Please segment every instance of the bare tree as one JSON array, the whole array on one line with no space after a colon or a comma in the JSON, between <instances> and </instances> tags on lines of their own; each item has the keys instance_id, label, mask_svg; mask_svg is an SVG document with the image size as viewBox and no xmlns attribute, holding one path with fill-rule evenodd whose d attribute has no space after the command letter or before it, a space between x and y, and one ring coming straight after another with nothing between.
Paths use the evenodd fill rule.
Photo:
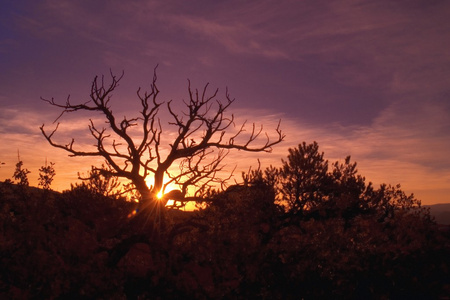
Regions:
<instances>
[{"instance_id":1,"label":"bare tree","mask_svg":"<svg viewBox=\"0 0 450 300\"><path fill-rule=\"evenodd\" d=\"M280 128L280 122L275 130L276 138L272 141L267 133L263 133L263 126L251 125L251 130L247 131L246 123L236 127L234 114L226 115L226 111L234 101L226 90L224 102L218 99L218 89L211 93L208 92L208 83L201 91L192 89L190 80L188 86L189 100L184 102L184 111L176 112L171 102L159 102L158 97L159 91L156 84L157 78L155 68L150 90L143 92L140 87L136 92L142 108L138 117L118 119L111 109L110 102L114 90L118 87L123 75L117 76L110 72L111 82L106 85L104 76L94 78L91 88L90 99L84 103L73 104L68 96L65 104L56 103L54 99L40 98L52 106L62 109L61 114L56 118L55 123L66 113L81 111L100 112L106 120L106 127L95 124L93 120L89 120L89 131L95 141L95 148L91 151L78 148L73 138L68 144L60 144L54 140L59 124L50 132L44 131L44 124L40 128L42 133L51 145L69 152L69 156L103 157L110 170L101 170L109 175L125 178L132 182L141 195L140 207L144 208L158 203L156 195L170 183L178 185L183 195L187 193L188 187L193 186L195 190L195 196L200 197L208 185L224 181L217 174L223 167L222 161L231 149L255 152L270 152L273 146L281 142L285 137ZM163 132L159 112L165 106L168 110L169 120L167 124L175 128L177 133L175 138L164 148L162 136ZM145 181L148 176L154 176L154 185L149 187ZM178 160L179 170L175 173L168 169ZM163 181L166 175L168 182Z\"/></svg>"}]
</instances>

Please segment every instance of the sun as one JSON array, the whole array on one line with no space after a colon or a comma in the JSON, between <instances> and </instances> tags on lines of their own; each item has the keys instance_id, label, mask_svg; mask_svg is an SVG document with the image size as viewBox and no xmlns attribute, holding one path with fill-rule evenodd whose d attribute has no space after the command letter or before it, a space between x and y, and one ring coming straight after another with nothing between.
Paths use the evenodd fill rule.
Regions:
<instances>
[{"instance_id":1,"label":"sun","mask_svg":"<svg viewBox=\"0 0 450 300\"><path fill-rule=\"evenodd\" d=\"M174 189L177 189L177 186L173 184L169 183L169 184L160 190L156 195L157 199L159 199L160 200L164 198L164 191L170 191ZM151 188L152 188L152 184L148 182L147 181L147 185Z\"/></svg>"},{"instance_id":2,"label":"sun","mask_svg":"<svg viewBox=\"0 0 450 300\"><path fill-rule=\"evenodd\" d=\"M156 194L157 199L161 200L164 196L164 193L162 188L157 194L157 196ZM153 182L150 181L152 180L146 180L147 185L151 190L153 187ZM172 187L172 183L171 185L170 183L168 187L166 187L166 190L171 188Z\"/></svg>"}]
</instances>

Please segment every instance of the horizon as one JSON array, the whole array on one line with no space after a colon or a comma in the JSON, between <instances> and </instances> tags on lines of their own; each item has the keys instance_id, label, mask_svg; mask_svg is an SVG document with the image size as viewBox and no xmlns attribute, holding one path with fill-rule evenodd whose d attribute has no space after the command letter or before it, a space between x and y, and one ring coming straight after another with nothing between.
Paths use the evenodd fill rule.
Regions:
<instances>
[{"instance_id":1,"label":"horizon","mask_svg":"<svg viewBox=\"0 0 450 300\"><path fill-rule=\"evenodd\" d=\"M394 185L400 184L407 194L413 193L424 205L450 203L450 159L447 154L450 147L450 67L450 55L447 50L450 46L450 2L435 2L393 3L389 1L372 2L365 0L341 3L292 2L288 1L248 3L233 1L226 4L199 1L187 6L183 1L126 3L116 2L76 3L69 1L45 1L38 3L29 1L5 3L0 15L0 137L0 181L11 178L20 153L25 168L31 171L29 184L37 186L38 169L47 161L55 163L56 176L51 188L61 192L77 181L77 172L86 173L93 164L100 165L103 161L67 157L67 152L51 147L38 130L43 123L50 129L60 112L41 101L40 97L64 103L69 94L74 103L85 102L94 76L125 71L125 76L110 102L118 117L138 114L136 91L139 87L146 91L156 64L161 101L178 103L187 98L187 79L191 79L192 87L200 89L210 82L210 92L219 87L219 98L223 99L226 88L235 102L229 110L241 125L244 120L262 126L271 135L279 120L287 138L270 153L253 153L231 152L224 162L229 172L236 166L235 179L239 181L241 172L258 166L258 158L263 169L270 165L279 166L288 154L288 150L303 142L318 142L320 151L329 162L343 161L348 154L357 165L358 172L377 187L383 183ZM73 136L81 145L90 146L87 115L69 114L61 119L58 141L66 144ZM174 134L169 129L164 134Z\"/></svg>"}]
</instances>

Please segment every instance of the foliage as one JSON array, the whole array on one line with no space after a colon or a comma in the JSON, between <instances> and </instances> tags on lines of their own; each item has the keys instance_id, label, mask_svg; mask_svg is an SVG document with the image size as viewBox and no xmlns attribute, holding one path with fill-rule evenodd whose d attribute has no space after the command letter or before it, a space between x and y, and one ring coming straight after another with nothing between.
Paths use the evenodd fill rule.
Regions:
<instances>
[{"instance_id":1,"label":"foliage","mask_svg":"<svg viewBox=\"0 0 450 300\"><path fill-rule=\"evenodd\" d=\"M74 204L75 200L68 195L63 195L49 191L40 193L36 190L31 190L23 201L17 201L15 194L15 186L8 186L1 203L0 220L2 226L0 252L2 270L0 274L0 299L46 299L80 297L96 298L101 297L115 297L120 291L120 287L116 282L121 278L117 271L105 269L107 255L104 251L97 252L101 246L100 242L104 242L120 220L118 216L124 213L110 205L100 204L96 215L90 212L95 204L95 199L88 199L81 197L77 200L86 204L81 207Z\"/></svg>"},{"instance_id":2,"label":"foliage","mask_svg":"<svg viewBox=\"0 0 450 300\"><path fill-rule=\"evenodd\" d=\"M162 235L148 229L149 219L143 214L127 217L134 208L134 203L96 193L83 184L62 193L48 191L42 196L39 190L27 193L27 198L17 202L17 185L0 184L0 244L0 299L65 299L69 298L152 299L381 299L443 299L450 293L450 235L439 228L413 195L406 195L399 186L382 185L376 188L357 173L356 165L348 157L341 163L334 163L321 184L322 198L304 207L302 213L293 213L280 208L276 203L283 176L276 167L271 167L263 171L259 168L243 174L243 183L231 186L225 191L211 193L207 206L195 213L168 209L166 225L160 228Z\"/></svg>"},{"instance_id":3,"label":"foliage","mask_svg":"<svg viewBox=\"0 0 450 300\"><path fill-rule=\"evenodd\" d=\"M45 190L49 190L52 182L56 173L55 169L54 168L55 163L51 162L47 166L47 162L46 160L45 166L41 166L39 170L38 186L40 186Z\"/></svg>"},{"instance_id":4,"label":"foliage","mask_svg":"<svg viewBox=\"0 0 450 300\"><path fill-rule=\"evenodd\" d=\"M17 162L15 170L13 175L13 179L21 186L29 186L28 174L31 173L28 169L24 168L23 167L23 161L22 161L19 156L19 161Z\"/></svg>"},{"instance_id":5,"label":"foliage","mask_svg":"<svg viewBox=\"0 0 450 300\"><path fill-rule=\"evenodd\" d=\"M112 176L105 165L102 165L100 169L91 165L91 169L86 176L78 174L79 179L83 180L81 184L72 185L72 189L85 189L89 191L94 195L102 195L108 197L115 198L119 198L123 193L120 182L117 177Z\"/></svg>"},{"instance_id":6,"label":"foliage","mask_svg":"<svg viewBox=\"0 0 450 300\"><path fill-rule=\"evenodd\" d=\"M306 209L310 208L323 200L326 195L325 187L327 184L328 161L322 159L324 154L318 152L318 146L317 142L307 145L304 141L303 144L299 144L298 148L289 148L289 154L286 161L282 159L282 166L279 171L279 178L281 185L281 193L284 201L286 201L288 210L294 213L301 213Z\"/></svg>"}]
</instances>

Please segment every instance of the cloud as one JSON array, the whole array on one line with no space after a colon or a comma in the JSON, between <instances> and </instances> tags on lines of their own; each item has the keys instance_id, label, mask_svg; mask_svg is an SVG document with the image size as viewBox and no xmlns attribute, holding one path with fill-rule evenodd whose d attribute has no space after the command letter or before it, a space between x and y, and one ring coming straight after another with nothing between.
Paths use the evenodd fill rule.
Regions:
<instances>
[{"instance_id":1,"label":"cloud","mask_svg":"<svg viewBox=\"0 0 450 300\"><path fill-rule=\"evenodd\" d=\"M113 1L106 4L51 0L40 6L39 15L20 16L29 29L43 31L57 28L59 32L49 33L49 37L59 34L71 35L97 43L105 65L138 66L145 58L155 59L167 65L178 63L176 56L188 57L194 62L199 62L212 67L221 63L220 52L224 51L237 55L280 61L294 61L306 64L310 61L332 76L341 85L388 89L398 92L431 89L448 85L445 74L450 64L450 58L446 50L450 47L450 40L445 37L450 25L446 18L450 9L450 5L443 3L426 5L406 6L402 3L357 1L334 2L280 1L275 6L272 1L218 3L188 7L177 1L166 3L151 1L136 3ZM436 30L436 22L442 24ZM215 59L209 54L213 50Z\"/></svg>"},{"instance_id":2,"label":"cloud","mask_svg":"<svg viewBox=\"0 0 450 300\"><path fill-rule=\"evenodd\" d=\"M413 191L417 188L429 194L434 190L448 191L449 161L447 157L450 108L448 104L450 55L449 23L450 4L445 1L366 1L352 0L336 2L324 1L257 1L198 1L193 4L182 1L147 1L131 2L113 1L77 2L65 0L48 0L16 11L8 28L10 37L0 42L0 49L6 68L1 75L1 101L7 105L0 112L0 131L5 142L0 145L1 154L8 153L8 166L14 165L17 148L38 167L48 151L65 166L79 160L71 159L65 164L67 154L47 146L38 129L44 119L52 121L55 116L44 111L39 115L31 111L39 95L53 95L63 100L69 91L74 95L88 96L91 75L112 69L127 71L123 83L134 96L135 89L156 63L160 62L161 88L166 99L185 97L185 77L229 85L233 94L246 99L242 110L235 110L239 120L259 121L270 132L281 117L287 140L276 146L271 154L260 154L263 164L279 164L289 147L295 147L301 142L317 141L329 160L343 159L348 153L358 162L362 173L375 182L402 183ZM84 117L67 116L58 136L62 142L69 142L72 133L80 143L90 144ZM254 164L259 156L238 152L230 155L230 162L244 165ZM132 110L132 104L122 87L115 96L121 100L114 109L118 111ZM254 108L271 107L270 111Z\"/></svg>"},{"instance_id":3,"label":"cloud","mask_svg":"<svg viewBox=\"0 0 450 300\"><path fill-rule=\"evenodd\" d=\"M3 108L0 112L0 133L5 134L12 132L19 134L30 135L34 135L38 131L40 120L45 114L36 114L35 112L24 109L19 109Z\"/></svg>"},{"instance_id":4,"label":"cloud","mask_svg":"<svg viewBox=\"0 0 450 300\"><path fill-rule=\"evenodd\" d=\"M450 119L447 107L439 103L423 101L420 105L416 104L406 112L407 104L394 103L383 111L379 115L370 126L358 127L342 131L339 143L332 147L329 152L333 155L337 147L345 147L358 163L362 174L372 181L378 184L383 182L393 184L400 183L410 192L420 191L420 195L428 201L434 201L427 195L438 190L446 190L447 194L443 193L435 201L448 201L448 197L450 178L450 161L447 154L450 143L445 129L450 127ZM331 145L327 140L329 136L325 135L324 143Z\"/></svg>"},{"instance_id":5,"label":"cloud","mask_svg":"<svg viewBox=\"0 0 450 300\"><path fill-rule=\"evenodd\" d=\"M425 102L410 107L408 112L404 112L406 105L396 102L381 112L377 118L368 126L344 126L337 124L317 127L311 124L303 123L299 120L286 118L264 110L254 111L250 117L248 111L235 112L237 116L245 116L264 124L266 129L275 128L279 118L282 118L282 128L286 135L286 141L276 146L271 154L231 153L229 159L238 164L241 169L246 170L251 166L257 167L257 159L261 160L263 169L270 165L281 166L281 159L287 157L287 149L295 147L303 141L310 143L317 140L321 151L325 152L325 158L331 162L342 161L347 155L351 155L353 161L357 162L360 173L376 185L383 183L392 184L400 183L408 193L415 193L417 197L427 203L445 202L449 200L448 195L450 191L450 161L448 157L448 151L450 144L447 133L450 126L450 115L446 106L437 102Z\"/></svg>"},{"instance_id":6,"label":"cloud","mask_svg":"<svg viewBox=\"0 0 450 300\"><path fill-rule=\"evenodd\" d=\"M267 58L286 59L287 55L282 50L265 43L261 37L268 33L264 32L259 32L246 26L246 25L240 22L232 24L225 24L215 21L211 21L200 17L188 16L171 16L166 18L174 25L186 31L192 37L197 36L198 41L205 38L220 44L224 46L229 52L240 54L246 54L263 56Z\"/></svg>"},{"instance_id":7,"label":"cloud","mask_svg":"<svg viewBox=\"0 0 450 300\"><path fill-rule=\"evenodd\" d=\"M285 141L273 147L272 153L249 153L241 151L231 151L225 162L229 173L236 165L235 180L240 181L240 171L247 171L249 167L256 168L260 159L263 169L269 165L280 166L282 158L286 158L288 148L298 147L298 143L318 141L321 151L325 151L325 158L332 162L343 159L348 155L352 155L352 160L358 162L360 173L376 184L387 183L394 184L401 183L407 192L416 192L418 197L425 199L424 203L433 203L447 200L450 178L450 163L447 153L450 146L450 141L446 138L447 130L450 126L450 118L446 107L437 102L425 102L419 106L411 108L412 112L401 114L405 106L398 103L392 104L375 119L370 126L360 126L344 127L338 124L318 127L313 124L303 123L299 120L287 118L284 114L275 113L262 109L234 109L229 113L235 113L237 126L247 120L263 126L271 138L276 138L275 128L281 118L281 127L286 136ZM17 154L10 149L18 149L25 164L37 176L37 170L43 163L46 156L51 161L57 162L58 181L54 184L61 185L60 189L67 188L68 182L76 181L76 172L88 169L96 161L79 158L68 158L66 152L50 147L38 131L39 120L42 120L42 115L29 111L9 111L0 119L9 129L3 131L0 151L3 155L0 160L8 163L0 169L1 179L11 177ZM89 147L93 142L86 128L87 120L85 116L78 116L65 121L57 136L59 141L67 142L75 135L77 143L80 147ZM164 136L168 138L177 134L163 123ZM29 122L24 123L23 115ZM101 118L96 123L101 124Z\"/></svg>"}]
</instances>

